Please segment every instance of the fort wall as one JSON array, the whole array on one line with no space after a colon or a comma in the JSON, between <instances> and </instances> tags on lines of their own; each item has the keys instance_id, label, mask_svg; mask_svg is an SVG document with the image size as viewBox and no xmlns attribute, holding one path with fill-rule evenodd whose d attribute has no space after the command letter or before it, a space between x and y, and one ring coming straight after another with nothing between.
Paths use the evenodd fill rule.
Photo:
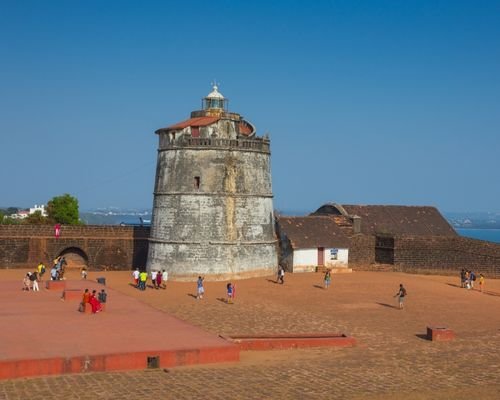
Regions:
<instances>
[{"instance_id":1,"label":"fort wall","mask_svg":"<svg viewBox=\"0 0 500 400\"><path fill-rule=\"evenodd\" d=\"M32 267L41 261L50 266L53 259L61 255L70 254L76 254L82 258L89 269L100 270L104 269L117 270L129 270L135 267L142 267L146 265L149 231L149 227L111 226L92 225L74 226L63 225L61 229L61 235L57 240L54 236L53 226L43 225L0 225L0 268L19 268Z\"/></svg>"},{"instance_id":2,"label":"fort wall","mask_svg":"<svg viewBox=\"0 0 500 400\"><path fill-rule=\"evenodd\" d=\"M403 237L395 237L394 248L394 263L400 270L409 272L430 271L441 273L451 272L456 273L463 268L483 273L487 276L500 278L500 244L457 236L453 237L434 236L430 237L414 236L407 236Z\"/></svg>"}]
</instances>

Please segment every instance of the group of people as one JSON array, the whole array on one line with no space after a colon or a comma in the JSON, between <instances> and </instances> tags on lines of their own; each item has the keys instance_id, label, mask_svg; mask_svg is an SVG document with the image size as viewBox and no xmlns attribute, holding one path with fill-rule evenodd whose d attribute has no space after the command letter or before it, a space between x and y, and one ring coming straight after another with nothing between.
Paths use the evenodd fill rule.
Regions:
<instances>
[{"instance_id":1,"label":"group of people","mask_svg":"<svg viewBox=\"0 0 500 400\"><path fill-rule=\"evenodd\" d=\"M37 270L33 272L29 272L24 276L23 281L23 291L39 291L39 287L38 283L41 279Z\"/></svg>"},{"instance_id":2,"label":"group of people","mask_svg":"<svg viewBox=\"0 0 500 400\"><path fill-rule=\"evenodd\" d=\"M157 289L166 289L166 284L168 280L168 272L164 268L162 271L156 270L151 271L150 277L151 277L152 288ZM146 290L148 278L148 273L144 270L140 271L137 267L132 273L132 275L134 282L134 286L142 291Z\"/></svg>"},{"instance_id":3,"label":"group of people","mask_svg":"<svg viewBox=\"0 0 500 400\"><path fill-rule=\"evenodd\" d=\"M46 271L46 268L42 261L37 266L35 271L29 272L24 276L23 281L23 291L39 291L39 287L38 283L41 282Z\"/></svg>"},{"instance_id":4,"label":"group of people","mask_svg":"<svg viewBox=\"0 0 500 400\"><path fill-rule=\"evenodd\" d=\"M226 302L228 304L233 304L235 297L236 289L236 285L230 282L228 282L226 286L226 297L227 295ZM203 299L204 293L205 295L204 281L205 277L199 276L197 280L197 292L196 299Z\"/></svg>"},{"instance_id":5,"label":"group of people","mask_svg":"<svg viewBox=\"0 0 500 400\"><path fill-rule=\"evenodd\" d=\"M60 256L53 260L53 267L52 267L50 272L51 278L51 280L60 280L64 278L65 267L67 264L66 260L64 256Z\"/></svg>"},{"instance_id":6,"label":"group of people","mask_svg":"<svg viewBox=\"0 0 500 400\"><path fill-rule=\"evenodd\" d=\"M91 308L94 314L102 311L102 305L107 302L107 294L103 288L98 294L96 290L94 290L91 292L87 289L85 289L82 300L79 310L80 312L84 312L88 303Z\"/></svg>"},{"instance_id":7,"label":"group of people","mask_svg":"<svg viewBox=\"0 0 500 400\"><path fill-rule=\"evenodd\" d=\"M462 269L460 273L460 287L463 288L470 289L474 289L474 285L477 279L477 277L474 271L470 270ZM483 292L484 285L485 279L483 275L484 274L479 274L479 288L480 292Z\"/></svg>"}]
</instances>

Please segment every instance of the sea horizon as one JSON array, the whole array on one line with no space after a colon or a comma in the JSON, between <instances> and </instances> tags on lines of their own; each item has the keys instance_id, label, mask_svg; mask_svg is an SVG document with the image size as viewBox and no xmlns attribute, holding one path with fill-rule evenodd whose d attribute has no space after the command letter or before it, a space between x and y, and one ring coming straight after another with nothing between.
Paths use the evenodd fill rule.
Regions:
<instances>
[{"instance_id":1,"label":"sea horizon","mask_svg":"<svg viewBox=\"0 0 500 400\"><path fill-rule=\"evenodd\" d=\"M476 239L488 241L496 243L500 243L500 229L478 228L455 228L456 232L461 236Z\"/></svg>"}]
</instances>

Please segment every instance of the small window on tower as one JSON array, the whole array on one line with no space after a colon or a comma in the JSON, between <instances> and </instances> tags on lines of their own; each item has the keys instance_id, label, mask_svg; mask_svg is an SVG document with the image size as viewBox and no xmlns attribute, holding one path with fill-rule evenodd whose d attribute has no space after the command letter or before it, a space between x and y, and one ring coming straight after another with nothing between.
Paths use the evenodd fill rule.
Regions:
<instances>
[{"instance_id":1,"label":"small window on tower","mask_svg":"<svg viewBox=\"0 0 500 400\"><path fill-rule=\"evenodd\" d=\"M195 176L194 179L194 185L195 189L199 189L200 187L201 180L199 176Z\"/></svg>"}]
</instances>

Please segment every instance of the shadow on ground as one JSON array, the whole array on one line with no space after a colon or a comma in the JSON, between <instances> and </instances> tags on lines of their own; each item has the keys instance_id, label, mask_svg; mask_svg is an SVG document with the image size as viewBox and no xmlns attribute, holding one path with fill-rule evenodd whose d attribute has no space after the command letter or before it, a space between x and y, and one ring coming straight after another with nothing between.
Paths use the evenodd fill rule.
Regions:
<instances>
[{"instance_id":1,"label":"shadow on ground","mask_svg":"<svg viewBox=\"0 0 500 400\"><path fill-rule=\"evenodd\" d=\"M376 302L376 304L386 307L391 308L398 309L400 308L393 305L385 303Z\"/></svg>"}]
</instances>

